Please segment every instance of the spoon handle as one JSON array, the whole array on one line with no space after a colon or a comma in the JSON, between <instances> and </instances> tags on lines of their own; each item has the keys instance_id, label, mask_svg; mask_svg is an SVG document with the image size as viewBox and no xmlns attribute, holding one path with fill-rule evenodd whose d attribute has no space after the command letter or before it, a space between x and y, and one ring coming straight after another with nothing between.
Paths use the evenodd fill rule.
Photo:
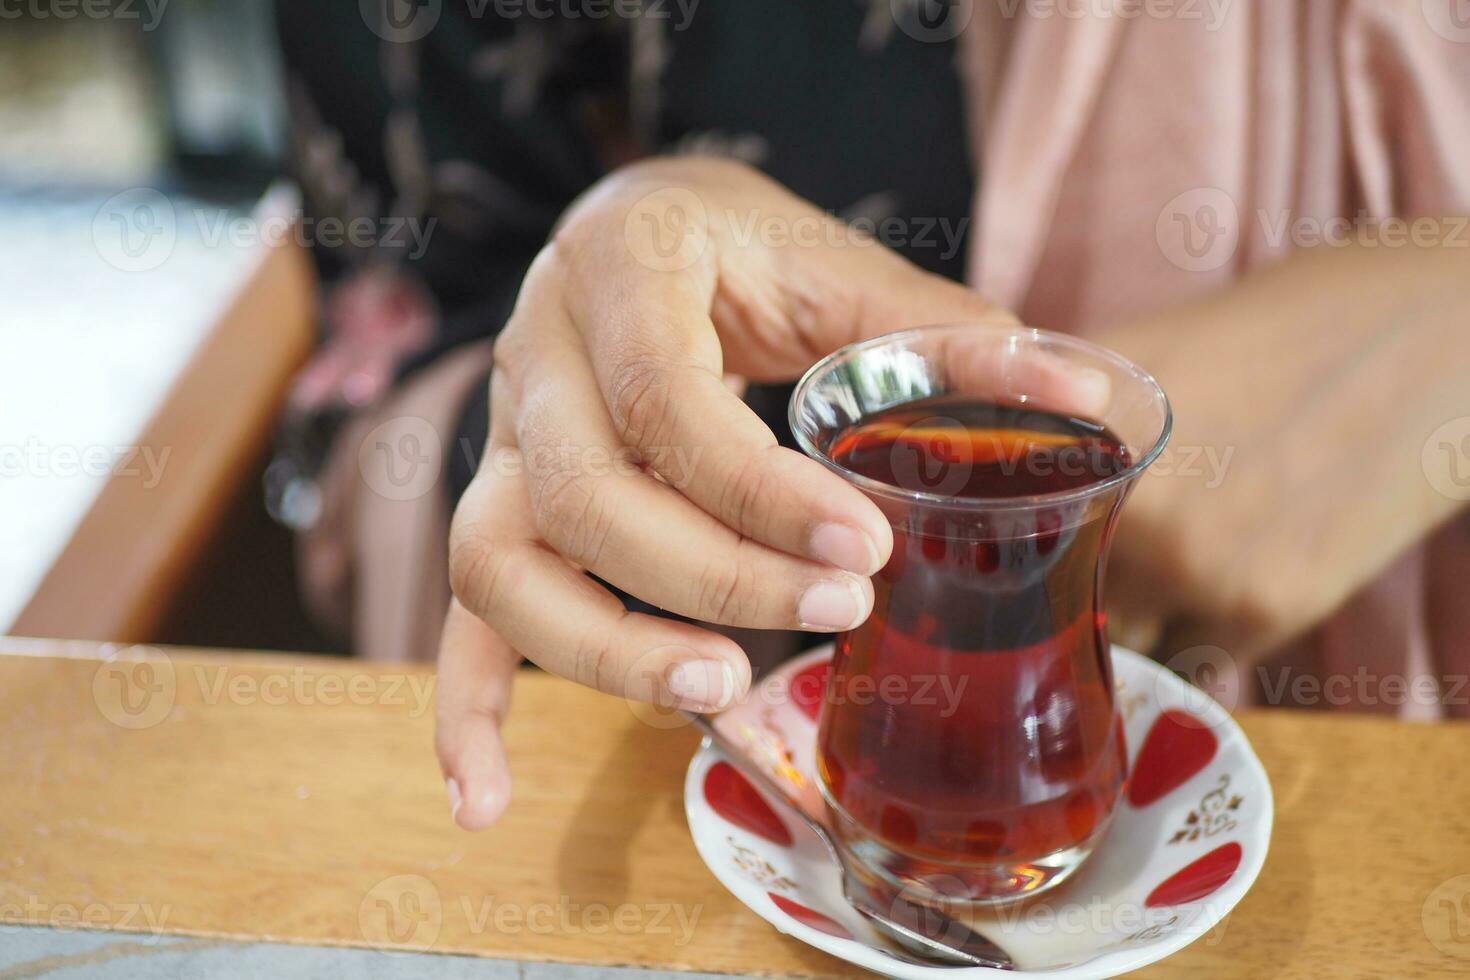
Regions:
<instances>
[{"instance_id":1,"label":"spoon handle","mask_svg":"<svg viewBox=\"0 0 1470 980\"><path fill-rule=\"evenodd\" d=\"M741 771L784 804L820 839L839 868L842 878L844 897L850 905L877 927L879 934L894 945L883 951L899 959L931 966L984 966L1002 970L1014 969L1011 961L997 946L956 920L934 909L917 907L895 895L892 909L900 912L908 922L897 922L895 917L880 910L855 881L826 827L811 817L791 795L762 767L749 761L747 754L717 729L708 716L688 711L682 711L695 727ZM914 955L921 949L929 955Z\"/></svg>"},{"instance_id":2,"label":"spoon handle","mask_svg":"<svg viewBox=\"0 0 1470 980\"><path fill-rule=\"evenodd\" d=\"M765 789L787 805L824 844L835 860L842 866L841 857L826 828L809 815L782 785L759 765L749 764L747 754L716 728L712 721L705 715L688 711L682 711L710 742L732 760L737 767L747 776L753 778Z\"/></svg>"}]
</instances>

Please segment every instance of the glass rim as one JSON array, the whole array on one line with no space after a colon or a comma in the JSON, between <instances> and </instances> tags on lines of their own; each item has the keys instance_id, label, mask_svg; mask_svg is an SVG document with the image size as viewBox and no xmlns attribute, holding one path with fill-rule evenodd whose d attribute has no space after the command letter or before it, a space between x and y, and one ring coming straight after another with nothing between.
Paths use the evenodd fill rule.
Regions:
<instances>
[{"instance_id":1,"label":"glass rim","mask_svg":"<svg viewBox=\"0 0 1470 980\"><path fill-rule=\"evenodd\" d=\"M1088 499L1131 482L1158 458L1172 434L1173 409L1164 390L1152 375L1120 354L1096 343L1061 332L984 320L937 323L906 328L847 344L819 359L799 378L788 404L788 424L801 450L853 485L872 494L904 502L950 508L994 510L1023 509ZM1080 488L1019 497L970 497L909 490L867 476L840 464L819 448L802 428L799 408L819 378L871 350L914 338L980 328L1013 338L1020 336L1076 349L1112 363L1153 391L1163 407L1163 420L1152 444L1126 468L1098 482Z\"/></svg>"}]
</instances>

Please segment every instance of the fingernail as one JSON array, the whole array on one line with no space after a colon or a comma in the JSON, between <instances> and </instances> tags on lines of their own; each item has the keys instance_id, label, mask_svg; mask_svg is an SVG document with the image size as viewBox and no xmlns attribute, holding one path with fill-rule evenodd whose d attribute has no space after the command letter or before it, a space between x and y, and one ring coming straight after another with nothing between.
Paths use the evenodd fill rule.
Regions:
<instances>
[{"instance_id":1,"label":"fingernail","mask_svg":"<svg viewBox=\"0 0 1470 980\"><path fill-rule=\"evenodd\" d=\"M462 806L463 801L460 789L456 779L451 777L447 781L446 785L451 809L451 815L452 819L457 819L457 815Z\"/></svg>"},{"instance_id":2,"label":"fingernail","mask_svg":"<svg viewBox=\"0 0 1470 980\"><path fill-rule=\"evenodd\" d=\"M877 571L879 563L876 545L868 535L854 527L837 523L823 523L816 527L810 538L810 552L816 559L857 574L868 575Z\"/></svg>"},{"instance_id":3,"label":"fingernail","mask_svg":"<svg viewBox=\"0 0 1470 980\"><path fill-rule=\"evenodd\" d=\"M805 627L826 630L843 630L856 626L862 616L864 601L857 582L823 581L810 586L800 598L797 611L800 622Z\"/></svg>"},{"instance_id":4,"label":"fingernail","mask_svg":"<svg viewBox=\"0 0 1470 980\"><path fill-rule=\"evenodd\" d=\"M667 679L668 690L676 697L692 706L707 710L719 710L725 707L734 696L736 682L733 667L727 662L711 660L685 660L675 665L669 672Z\"/></svg>"}]
</instances>

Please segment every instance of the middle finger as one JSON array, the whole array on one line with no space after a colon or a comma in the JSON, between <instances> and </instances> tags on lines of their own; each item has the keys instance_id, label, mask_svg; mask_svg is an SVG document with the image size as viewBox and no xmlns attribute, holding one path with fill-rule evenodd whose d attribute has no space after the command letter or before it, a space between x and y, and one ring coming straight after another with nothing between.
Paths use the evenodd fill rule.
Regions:
<instances>
[{"instance_id":1,"label":"middle finger","mask_svg":"<svg viewBox=\"0 0 1470 980\"><path fill-rule=\"evenodd\" d=\"M530 297L517 316L529 318L519 375L516 438L524 457L532 512L543 539L564 556L617 587L667 611L711 623L756 628L830 630L849 629L865 619L872 606L872 588L867 578L782 552L741 535L690 502L674 487L650 475L619 439L574 326L555 303L541 303ZM697 457L683 461L689 471L700 464Z\"/></svg>"}]
</instances>

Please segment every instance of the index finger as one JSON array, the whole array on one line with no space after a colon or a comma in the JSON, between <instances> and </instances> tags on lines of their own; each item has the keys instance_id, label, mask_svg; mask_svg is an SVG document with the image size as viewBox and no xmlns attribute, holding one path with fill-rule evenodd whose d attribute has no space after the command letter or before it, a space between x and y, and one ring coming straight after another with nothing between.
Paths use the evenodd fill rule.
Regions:
<instances>
[{"instance_id":1,"label":"index finger","mask_svg":"<svg viewBox=\"0 0 1470 980\"><path fill-rule=\"evenodd\" d=\"M892 529L877 507L861 493L815 461L780 445L771 430L723 381L723 359L711 315L713 273L698 268L677 274L657 272L603 244L595 252L570 259L552 257L543 273L571 278L574 287L564 290L570 315L583 335L601 389L620 437L641 454L648 465L692 502L740 534L781 551L818 560L866 576L880 569L892 548Z\"/></svg>"}]
</instances>

